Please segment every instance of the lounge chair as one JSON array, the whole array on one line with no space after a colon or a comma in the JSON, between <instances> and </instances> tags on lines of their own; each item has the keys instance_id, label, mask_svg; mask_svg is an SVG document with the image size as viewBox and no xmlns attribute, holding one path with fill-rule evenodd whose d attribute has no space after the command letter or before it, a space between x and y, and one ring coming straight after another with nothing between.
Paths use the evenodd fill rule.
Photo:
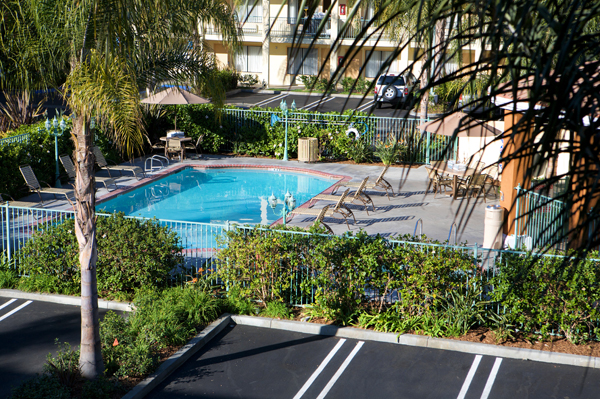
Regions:
<instances>
[{"instance_id":1,"label":"lounge chair","mask_svg":"<svg viewBox=\"0 0 600 399\"><path fill-rule=\"evenodd\" d=\"M60 188L56 188L52 187L47 183L48 187L43 187L41 186L32 169L30 165L23 165L18 167L19 168L26 182L26 184L30 191L37 193L40 198L42 204L44 203L42 197L41 193L52 194L56 197L58 195L64 195L67 200L70 201L70 196L74 196L74 190Z\"/></svg>"},{"instance_id":2,"label":"lounge chair","mask_svg":"<svg viewBox=\"0 0 600 399\"><path fill-rule=\"evenodd\" d=\"M71 158L68 155L64 154L59 156L59 158L71 181L74 182L76 178L76 171L75 166ZM110 185L114 185L118 189L117 183L116 185L115 179L108 177L101 177L95 176L95 181L103 184L108 191Z\"/></svg>"},{"instance_id":3,"label":"lounge chair","mask_svg":"<svg viewBox=\"0 0 600 399\"><path fill-rule=\"evenodd\" d=\"M112 177L110 171L112 170L119 171L120 174L123 175L123 171L128 171L133 173L135 177L139 180L138 173L142 174L143 178L145 175L142 168L138 166L126 165L119 165L115 164L110 166L107 161L103 155L99 147L95 146L93 148L93 152L96 160L96 164L101 168L106 169L110 177Z\"/></svg>"},{"instance_id":4,"label":"lounge chair","mask_svg":"<svg viewBox=\"0 0 600 399\"><path fill-rule=\"evenodd\" d=\"M357 189L352 197L348 197L344 199L344 203L353 203L358 200L362 202L368 215L368 204L371 204L374 212L375 210L374 203L369 195L364 192L368 182L368 176L359 184ZM312 201L322 200L329 201L338 201L340 196L338 195L319 194L310 200L312 205ZM344 205L345 208L350 212L349 208Z\"/></svg>"},{"instance_id":5,"label":"lounge chair","mask_svg":"<svg viewBox=\"0 0 600 399\"><path fill-rule=\"evenodd\" d=\"M327 216L327 217L331 216L332 217L336 214L341 214L346 223L349 230L349 225L347 219L351 215L356 222L355 217L350 209L344 205L344 201L345 201L350 189L346 189L346 191L340 196L335 196L337 202L333 207L329 206L323 217ZM311 207L307 208L297 208L290 212L290 221L294 215L312 215L316 216L321 214L322 209L317 209Z\"/></svg>"},{"instance_id":6,"label":"lounge chair","mask_svg":"<svg viewBox=\"0 0 600 399\"><path fill-rule=\"evenodd\" d=\"M0 205L4 205L8 202L9 205L11 206L23 208L33 207L37 207L40 206L40 203L23 201L15 201L12 196L8 195L9 194L0 193Z\"/></svg>"},{"instance_id":7,"label":"lounge chair","mask_svg":"<svg viewBox=\"0 0 600 399\"><path fill-rule=\"evenodd\" d=\"M383 188L386 192L386 196L390 199L389 195L388 190L391 190L393 195L395 194L391 185L388 181L383 178L389 168L388 164L382 171L374 183L367 183L365 188L370 189ZM363 182L342 182L344 183L339 183L334 187L333 194L335 193L340 186L348 187L353 188L358 188Z\"/></svg>"},{"instance_id":8,"label":"lounge chair","mask_svg":"<svg viewBox=\"0 0 600 399\"><path fill-rule=\"evenodd\" d=\"M313 225L319 222L322 224L329 233L333 235L334 234L333 230L322 220L327 216L331 216L333 211L329 209L332 205L327 205L321 209L309 208L298 208L293 211L302 210L302 212L297 212L294 214L311 215L317 216ZM290 222L293 217L293 214L290 218Z\"/></svg>"}]
</instances>

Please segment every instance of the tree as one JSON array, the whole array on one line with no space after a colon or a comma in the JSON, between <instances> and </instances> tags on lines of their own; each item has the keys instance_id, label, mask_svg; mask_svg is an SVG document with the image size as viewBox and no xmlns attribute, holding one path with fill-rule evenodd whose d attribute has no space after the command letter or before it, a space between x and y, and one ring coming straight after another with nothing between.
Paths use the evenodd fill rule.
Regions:
<instances>
[{"instance_id":1,"label":"tree","mask_svg":"<svg viewBox=\"0 0 600 399\"><path fill-rule=\"evenodd\" d=\"M3 88L22 90L34 88L62 87L67 104L73 113L72 137L74 141L77 176L75 184L76 235L79 244L82 287L80 367L84 378L96 378L103 370L100 346L96 276L96 231L95 214L93 136L90 124L92 118L108 132L120 150L130 156L141 147L143 140L142 115L140 109L139 90L165 82L190 82L197 85L215 66L215 61L199 34L197 27L201 23L212 23L222 31L224 41L235 49L238 45L237 30L231 9L224 0L157 0L147 3L130 0L31 0L21 1L13 0L5 3L1 9L0 30L2 37L0 44L0 82Z\"/></svg>"},{"instance_id":2,"label":"tree","mask_svg":"<svg viewBox=\"0 0 600 399\"><path fill-rule=\"evenodd\" d=\"M568 178L571 188L557 198L566 203L561 218L571 216L575 210L583 216L563 230L557 230L553 239L557 242L568 236L577 243L580 250L585 251L600 246L600 207L598 203L600 176L600 146L598 133L600 126L600 3L590 0L357 0L348 16L349 21L356 8L368 3L373 4L377 11L371 20L363 23L362 30L347 51L349 60L365 46L365 37L375 41L384 30L392 33L399 43L389 60L381 65L380 73L385 73L393 59L413 42L423 46L423 53L408 64L407 70L421 70L421 89L419 93L424 111L429 91L445 84L451 84L455 89L451 99L455 110L462 110L485 122L493 119L498 110L519 117L509 132L495 140L510 139L531 131L515 151L503 153L497 165L532 157L533 153L542 154L530 165L523 165L527 179L546 161L553 165L560 154L569 154L569 171L560 175L550 174L539 185L549 185ZM463 61L463 48L478 47L484 49L476 59ZM440 67L446 59L458 59L457 71L443 74ZM463 93L476 94L461 105L457 101ZM330 85L341 78L343 67L332 78ZM488 107L492 112L475 114L474 110ZM471 209L463 207L462 219L467 219ZM498 101L500 95L509 98L502 105ZM343 35L331 47L340 46Z\"/></svg>"}]
</instances>

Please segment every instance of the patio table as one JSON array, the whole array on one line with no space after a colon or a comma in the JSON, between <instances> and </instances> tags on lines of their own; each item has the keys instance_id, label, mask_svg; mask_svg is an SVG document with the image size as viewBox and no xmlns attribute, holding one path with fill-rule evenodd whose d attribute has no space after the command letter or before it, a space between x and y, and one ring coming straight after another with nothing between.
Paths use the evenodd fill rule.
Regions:
<instances>
[{"instance_id":1,"label":"patio table","mask_svg":"<svg viewBox=\"0 0 600 399\"><path fill-rule=\"evenodd\" d=\"M458 181L459 177L466 178L473 175L477 172L477 169L468 167L466 170L457 170L452 168L448 166L446 162L438 162L431 165L431 168L441 174L447 174L453 176L452 193L453 198L457 198L458 186Z\"/></svg>"},{"instance_id":2,"label":"patio table","mask_svg":"<svg viewBox=\"0 0 600 399\"><path fill-rule=\"evenodd\" d=\"M158 139L167 143L165 146L165 157L168 157L167 151L168 145L168 141L171 140L178 140L182 143L188 142L192 141L192 137L169 137L163 136ZM181 160L185 159L185 149L183 145L181 147Z\"/></svg>"}]
</instances>

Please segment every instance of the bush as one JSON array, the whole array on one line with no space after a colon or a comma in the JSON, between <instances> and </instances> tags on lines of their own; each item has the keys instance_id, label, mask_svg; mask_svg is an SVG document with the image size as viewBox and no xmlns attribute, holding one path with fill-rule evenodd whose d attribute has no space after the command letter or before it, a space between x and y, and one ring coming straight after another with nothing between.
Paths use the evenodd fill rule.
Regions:
<instances>
[{"instance_id":1,"label":"bush","mask_svg":"<svg viewBox=\"0 0 600 399\"><path fill-rule=\"evenodd\" d=\"M353 92L360 93L365 93L369 88L371 82L361 77L354 79L350 77L346 77L341 80L341 84L344 92L349 93Z\"/></svg>"},{"instance_id":2,"label":"bush","mask_svg":"<svg viewBox=\"0 0 600 399\"><path fill-rule=\"evenodd\" d=\"M108 374L120 377L128 376L133 377L141 377L153 371L158 363L158 354L161 349L171 345L182 345L191 337L196 334L198 326L207 324L216 319L220 312L219 302L208 292L191 286L184 288L173 288L162 291L142 290L136 295L135 301L136 309L126 320L113 312L108 312L101 323L101 336L103 356Z\"/></svg>"},{"instance_id":3,"label":"bush","mask_svg":"<svg viewBox=\"0 0 600 399\"><path fill-rule=\"evenodd\" d=\"M500 304L511 317L511 322L522 325L522 329L530 334L539 333L543 336L548 336L552 331L562 334L573 343L598 338L600 331L595 322L600 318L600 311L597 305L600 301L600 269L597 263L589 260L578 260L551 256L521 256L514 254L504 254L500 266L502 272L491 281L494 288L492 298Z\"/></svg>"},{"instance_id":4,"label":"bush","mask_svg":"<svg viewBox=\"0 0 600 399\"><path fill-rule=\"evenodd\" d=\"M324 78L319 79L318 76L303 75L299 77L302 82L307 90L322 91L326 90L328 83L328 79Z\"/></svg>"},{"instance_id":5,"label":"bush","mask_svg":"<svg viewBox=\"0 0 600 399\"><path fill-rule=\"evenodd\" d=\"M172 273L176 271L183 261L177 235L168 228L160 226L156 221L127 218L120 212L109 217L99 217L97 222L98 258L97 263L98 293L104 297L131 298L135 290L142 287L164 287L169 281ZM80 269L78 263L79 250L74 231L74 219L69 219L60 224L35 232L33 238L27 241L22 250L22 273L30 277L21 278L19 285L22 289L67 294L76 294L80 292Z\"/></svg>"},{"instance_id":6,"label":"bush","mask_svg":"<svg viewBox=\"0 0 600 399\"><path fill-rule=\"evenodd\" d=\"M244 86L249 87L253 86L259 83L258 76L256 75L249 74L246 74L239 76L239 83Z\"/></svg>"}]
</instances>

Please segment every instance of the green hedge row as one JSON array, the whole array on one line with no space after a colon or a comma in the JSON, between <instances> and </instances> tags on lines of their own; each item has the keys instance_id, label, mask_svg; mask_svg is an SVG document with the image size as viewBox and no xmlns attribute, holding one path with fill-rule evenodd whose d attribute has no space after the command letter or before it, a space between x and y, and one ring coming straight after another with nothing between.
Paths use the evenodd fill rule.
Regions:
<instances>
[{"instance_id":1,"label":"green hedge row","mask_svg":"<svg viewBox=\"0 0 600 399\"><path fill-rule=\"evenodd\" d=\"M247 112L244 119L228 117L224 111L218 111L210 104L204 105L172 106L165 107L165 114L161 117L150 122L148 128L152 141L157 141L159 136L164 136L165 132L175 126L175 116L178 128L194 139L204 135L201 147L204 152L213 153L225 150L232 151L237 154L252 156L267 156L281 159L284 153L285 127L284 119L271 126L271 114L275 114L281 118L282 114L280 110L271 108L259 110L267 112ZM298 137L315 137L319 139L319 144L323 156L332 159L347 159L355 144L345 133L349 125L338 125L324 122L314 123L297 122L290 120L288 124L288 153L290 157L297 157L298 147ZM307 115L322 115L312 111L297 110L296 113ZM356 121L357 116L365 116L366 114L357 112L354 117L348 119L348 124ZM361 131L365 128L359 123L356 127ZM324 115L339 115L336 113L329 113ZM348 115L352 112L347 110Z\"/></svg>"}]
</instances>

